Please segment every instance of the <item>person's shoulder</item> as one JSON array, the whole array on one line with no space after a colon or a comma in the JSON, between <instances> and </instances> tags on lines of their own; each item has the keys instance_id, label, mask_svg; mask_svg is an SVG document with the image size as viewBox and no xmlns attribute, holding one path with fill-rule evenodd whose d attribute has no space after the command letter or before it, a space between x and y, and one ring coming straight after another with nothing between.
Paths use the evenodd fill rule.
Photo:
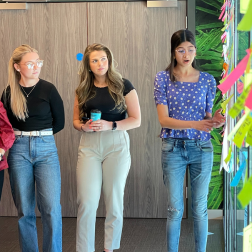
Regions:
<instances>
[{"instance_id":1,"label":"person's shoulder","mask_svg":"<svg viewBox=\"0 0 252 252\"><path fill-rule=\"evenodd\" d=\"M128 79L124 78L122 78L123 82L125 86L128 85L132 85L132 84Z\"/></svg>"},{"instance_id":2,"label":"person's shoulder","mask_svg":"<svg viewBox=\"0 0 252 252\"><path fill-rule=\"evenodd\" d=\"M40 85L43 90L47 91L51 91L56 90L56 89L55 85L48 81L41 79L40 78L38 84Z\"/></svg>"},{"instance_id":3,"label":"person's shoulder","mask_svg":"<svg viewBox=\"0 0 252 252\"><path fill-rule=\"evenodd\" d=\"M216 81L215 80L214 76L210 74L207 72L203 72L201 71L200 73L202 80L212 81L212 80Z\"/></svg>"},{"instance_id":4,"label":"person's shoulder","mask_svg":"<svg viewBox=\"0 0 252 252\"><path fill-rule=\"evenodd\" d=\"M157 73L156 76L159 77L169 77L170 75L169 71L161 71Z\"/></svg>"},{"instance_id":5,"label":"person's shoulder","mask_svg":"<svg viewBox=\"0 0 252 252\"><path fill-rule=\"evenodd\" d=\"M122 78L124 86L124 95L128 94L131 90L135 89L135 88L131 82L127 79L126 78Z\"/></svg>"},{"instance_id":6,"label":"person's shoulder","mask_svg":"<svg viewBox=\"0 0 252 252\"><path fill-rule=\"evenodd\" d=\"M55 85L50 82L43 79L39 79L39 83L44 86L47 87L55 87L53 86Z\"/></svg>"}]
</instances>

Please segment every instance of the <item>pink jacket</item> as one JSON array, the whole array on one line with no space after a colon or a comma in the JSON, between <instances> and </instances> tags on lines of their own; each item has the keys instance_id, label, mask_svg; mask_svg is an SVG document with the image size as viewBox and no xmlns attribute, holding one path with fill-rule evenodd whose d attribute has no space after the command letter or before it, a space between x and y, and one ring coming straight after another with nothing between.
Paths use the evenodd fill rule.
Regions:
<instances>
[{"instance_id":1,"label":"pink jacket","mask_svg":"<svg viewBox=\"0 0 252 252\"><path fill-rule=\"evenodd\" d=\"M0 148L4 149L5 151L7 150L13 145L15 138L14 132L12 126L9 121L7 115L6 111L1 101L0 102ZM8 168L8 166L7 161L5 156L4 155L2 161L0 161L0 171L4 169Z\"/></svg>"}]
</instances>

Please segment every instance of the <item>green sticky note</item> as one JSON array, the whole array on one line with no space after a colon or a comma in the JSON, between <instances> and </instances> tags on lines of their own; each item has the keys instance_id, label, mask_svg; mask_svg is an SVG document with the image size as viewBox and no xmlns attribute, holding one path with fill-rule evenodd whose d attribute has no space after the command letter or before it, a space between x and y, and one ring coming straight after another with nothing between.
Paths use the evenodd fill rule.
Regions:
<instances>
[{"instance_id":1,"label":"green sticky note","mask_svg":"<svg viewBox=\"0 0 252 252\"><path fill-rule=\"evenodd\" d=\"M230 161L231 156L232 152L232 148L231 145L230 145L228 154L225 160L224 160L226 164Z\"/></svg>"},{"instance_id":2,"label":"green sticky note","mask_svg":"<svg viewBox=\"0 0 252 252\"><path fill-rule=\"evenodd\" d=\"M251 222L248 226L243 229L243 252L252 252L252 224Z\"/></svg>"},{"instance_id":3,"label":"green sticky note","mask_svg":"<svg viewBox=\"0 0 252 252\"><path fill-rule=\"evenodd\" d=\"M242 93L237 99L236 103L233 106L229 111L228 113L233 119L236 118L244 107L245 101L249 94L251 87L251 85L249 85L245 90L245 87Z\"/></svg>"},{"instance_id":4,"label":"green sticky note","mask_svg":"<svg viewBox=\"0 0 252 252\"><path fill-rule=\"evenodd\" d=\"M244 138L246 134L252 125L252 118L249 114L235 135L234 139L233 140L233 141L236 145L238 148L241 148Z\"/></svg>"},{"instance_id":5,"label":"green sticky note","mask_svg":"<svg viewBox=\"0 0 252 252\"><path fill-rule=\"evenodd\" d=\"M252 127L250 127L248 131L248 133L246 139L246 143L250 145L251 147L252 145Z\"/></svg>"},{"instance_id":6,"label":"green sticky note","mask_svg":"<svg viewBox=\"0 0 252 252\"><path fill-rule=\"evenodd\" d=\"M248 8L249 0L240 0L240 12L241 14L245 14Z\"/></svg>"},{"instance_id":7,"label":"green sticky note","mask_svg":"<svg viewBox=\"0 0 252 252\"><path fill-rule=\"evenodd\" d=\"M226 109L226 106L229 102L233 96L234 95L233 93L230 97L223 102L221 104L222 109Z\"/></svg>"},{"instance_id":8,"label":"green sticky note","mask_svg":"<svg viewBox=\"0 0 252 252\"><path fill-rule=\"evenodd\" d=\"M233 137L240 127L245 120L248 115L249 115L250 111L249 109L244 111L246 112L245 113L242 117L234 127L230 133L229 134L227 138L227 140L231 141Z\"/></svg>"},{"instance_id":9,"label":"green sticky note","mask_svg":"<svg viewBox=\"0 0 252 252\"><path fill-rule=\"evenodd\" d=\"M250 69L250 72L245 74L244 81L244 87L245 89L252 84L252 69Z\"/></svg>"},{"instance_id":10,"label":"green sticky note","mask_svg":"<svg viewBox=\"0 0 252 252\"><path fill-rule=\"evenodd\" d=\"M246 13L238 25L237 29L241 31L250 31L252 27L252 20L251 16L252 10L252 0L250 0L248 4L248 7Z\"/></svg>"},{"instance_id":11,"label":"green sticky note","mask_svg":"<svg viewBox=\"0 0 252 252\"><path fill-rule=\"evenodd\" d=\"M243 208L249 204L249 203L252 199L252 176L251 176L246 183L245 183L243 188L238 195L238 198Z\"/></svg>"}]
</instances>

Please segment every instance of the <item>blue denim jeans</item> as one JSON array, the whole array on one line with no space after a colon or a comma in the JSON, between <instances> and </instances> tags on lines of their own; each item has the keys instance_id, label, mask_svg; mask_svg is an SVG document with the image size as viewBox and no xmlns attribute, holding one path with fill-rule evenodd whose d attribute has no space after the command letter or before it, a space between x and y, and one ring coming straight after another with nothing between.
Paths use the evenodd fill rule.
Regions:
<instances>
[{"instance_id":1,"label":"blue denim jeans","mask_svg":"<svg viewBox=\"0 0 252 252\"><path fill-rule=\"evenodd\" d=\"M213 159L213 150L211 141L189 140L166 138L168 139L163 139L162 146L162 163L164 183L168 192L168 202L167 225L167 252L178 252L181 223L184 209L183 198L183 188L184 176L188 165L189 168L191 183L192 207L192 213L194 221L195 251L198 252L205 252L206 248L208 228L207 201L208 190L211 174Z\"/></svg>"},{"instance_id":2,"label":"blue denim jeans","mask_svg":"<svg viewBox=\"0 0 252 252\"><path fill-rule=\"evenodd\" d=\"M62 220L60 199L61 189L61 180L59 160L55 143L54 136L50 136L39 136L33 137L21 136L17 136L13 145L9 152L8 158L10 181L13 198L18 212L18 221L20 248L22 252L37 252L38 249L35 208L36 200L41 217L43 228L43 252L62 252ZM36 195L35 193L36 186Z\"/></svg>"}]
</instances>

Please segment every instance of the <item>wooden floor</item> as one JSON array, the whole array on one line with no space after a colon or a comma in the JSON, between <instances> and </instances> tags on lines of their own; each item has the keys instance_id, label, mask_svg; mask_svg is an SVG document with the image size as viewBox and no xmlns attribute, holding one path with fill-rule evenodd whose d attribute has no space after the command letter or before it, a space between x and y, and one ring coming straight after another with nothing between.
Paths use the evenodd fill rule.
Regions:
<instances>
[{"instance_id":1,"label":"wooden floor","mask_svg":"<svg viewBox=\"0 0 252 252\"><path fill-rule=\"evenodd\" d=\"M166 240L165 233L166 219L125 219L124 222L123 232L121 244L121 248L116 251L125 252L166 252ZM18 234L17 227L17 217L0 217L0 252L19 252ZM208 236L207 252L224 252L223 224L222 220L209 220L209 232L214 233L214 234ZM63 252L75 252L75 240L76 218L63 218ZM194 252L193 224L191 219L184 219L183 218L182 223L180 243L179 252ZM104 218L97 218L96 233L96 252L103 252L103 236ZM42 227L40 219L38 217L37 222L39 245L40 251L42 251Z\"/></svg>"}]
</instances>

